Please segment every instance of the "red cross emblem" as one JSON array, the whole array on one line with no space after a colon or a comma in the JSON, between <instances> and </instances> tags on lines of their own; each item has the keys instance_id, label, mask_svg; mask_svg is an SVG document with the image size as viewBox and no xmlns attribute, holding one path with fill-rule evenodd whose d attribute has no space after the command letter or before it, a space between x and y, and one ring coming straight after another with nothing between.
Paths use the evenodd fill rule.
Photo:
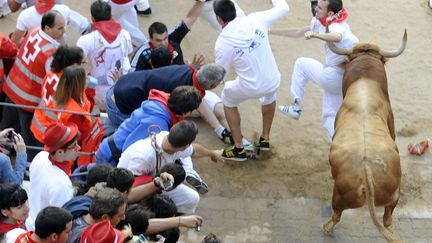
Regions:
<instances>
[{"instance_id":1,"label":"red cross emblem","mask_svg":"<svg viewBox=\"0 0 432 243\"><path fill-rule=\"evenodd\" d=\"M38 34L40 33L37 33L33 36L29 36L25 46L24 47L24 51L22 57L23 60L27 65L31 62L29 61L33 62L40 51L41 50L39 46L39 45L42 41L42 37Z\"/></svg>"},{"instance_id":2,"label":"red cross emblem","mask_svg":"<svg viewBox=\"0 0 432 243\"><path fill-rule=\"evenodd\" d=\"M53 100L53 96L55 93L59 80L59 78L57 74L52 74L54 75L51 75L47 78L45 83L43 87L43 90L45 94L43 98L46 105L51 101Z\"/></svg>"}]
</instances>

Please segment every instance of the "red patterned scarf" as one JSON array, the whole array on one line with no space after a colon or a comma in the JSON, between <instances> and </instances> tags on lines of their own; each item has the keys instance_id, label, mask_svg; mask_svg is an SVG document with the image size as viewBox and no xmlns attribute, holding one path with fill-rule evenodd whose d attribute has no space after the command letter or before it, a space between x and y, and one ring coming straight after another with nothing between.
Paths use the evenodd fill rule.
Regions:
<instances>
[{"instance_id":1,"label":"red patterned scarf","mask_svg":"<svg viewBox=\"0 0 432 243\"><path fill-rule=\"evenodd\" d=\"M93 24L92 27L95 30L99 31L99 32L104 38L108 43L112 43L116 39L122 28L120 24L114 20L110 19L112 20L99 21Z\"/></svg>"},{"instance_id":2,"label":"red patterned scarf","mask_svg":"<svg viewBox=\"0 0 432 243\"><path fill-rule=\"evenodd\" d=\"M333 23L340 23L346 20L348 16L348 14L345 8L344 8L337 13L331 16L321 18L320 20L319 18L320 23L325 27Z\"/></svg>"}]
</instances>

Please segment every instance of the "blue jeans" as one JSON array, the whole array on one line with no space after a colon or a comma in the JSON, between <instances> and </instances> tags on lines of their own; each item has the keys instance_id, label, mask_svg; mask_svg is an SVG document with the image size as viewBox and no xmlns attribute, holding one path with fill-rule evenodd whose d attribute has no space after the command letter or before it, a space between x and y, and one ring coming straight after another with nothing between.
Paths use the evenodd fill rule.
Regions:
<instances>
[{"instance_id":1,"label":"blue jeans","mask_svg":"<svg viewBox=\"0 0 432 243\"><path fill-rule=\"evenodd\" d=\"M106 111L111 122L113 126L117 129L124 120L130 117L130 115L125 114L120 111L116 105L113 99L111 98L113 94L114 86L113 86L108 89L106 96Z\"/></svg>"}]
</instances>

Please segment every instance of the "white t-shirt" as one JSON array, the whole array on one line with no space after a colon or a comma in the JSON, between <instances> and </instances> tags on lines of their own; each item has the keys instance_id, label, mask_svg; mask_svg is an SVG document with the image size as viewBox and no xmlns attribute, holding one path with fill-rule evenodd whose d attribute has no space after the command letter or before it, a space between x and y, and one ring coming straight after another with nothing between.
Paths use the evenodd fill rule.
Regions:
<instances>
[{"instance_id":1,"label":"white t-shirt","mask_svg":"<svg viewBox=\"0 0 432 243\"><path fill-rule=\"evenodd\" d=\"M108 43L98 31L94 31L80 37L77 41L77 46L83 49L84 52L92 66L91 75L97 79L98 79L98 85L107 85L111 86L115 83L111 78L111 72L115 70L116 64L122 68L124 74L130 70L130 64L128 56L133 50L130 34L126 30L122 29L119 33L117 37L112 43Z\"/></svg>"},{"instance_id":2,"label":"white t-shirt","mask_svg":"<svg viewBox=\"0 0 432 243\"><path fill-rule=\"evenodd\" d=\"M352 33L349 26L346 21L339 23L333 23L329 25L329 33L340 33L342 36L342 41L333 43L338 47L343 48L350 48L359 41L357 37ZM324 46L326 54L326 64L333 66L339 65L345 61L345 55L339 55L331 51L328 46L327 42L324 42ZM318 19L312 18L310 26L311 30L312 31L320 33L326 33L326 28L322 25Z\"/></svg>"},{"instance_id":3,"label":"white t-shirt","mask_svg":"<svg viewBox=\"0 0 432 243\"><path fill-rule=\"evenodd\" d=\"M30 209L29 217L26 221L26 226L28 230L34 230L34 225L37 214L44 208L48 206L52 206L61 207L73 197L73 189L71 181L66 173L58 167L52 164L48 157L49 153L45 151L41 151L36 155L31 164L30 169L30 183L29 196L28 200Z\"/></svg>"},{"instance_id":4,"label":"white t-shirt","mask_svg":"<svg viewBox=\"0 0 432 243\"><path fill-rule=\"evenodd\" d=\"M273 22L287 14L289 10L288 5L285 0L273 0L274 7L266 11L256 12L251 14L246 17L237 17L226 25L222 30L215 44L215 51L216 63L222 65L228 72L231 66L235 67L238 83L249 93L259 94L276 91L279 86L280 80L280 74L270 46L268 35L268 28Z\"/></svg>"},{"instance_id":5,"label":"white t-shirt","mask_svg":"<svg viewBox=\"0 0 432 243\"><path fill-rule=\"evenodd\" d=\"M144 175L155 176L157 171L157 166L156 153L154 148L151 143L151 139L149 136L148 138L140 140L134 143L125 150L122 154L119 160L117 167L129 169L136 176ZM161 150L160 158L161 157L159 168L166 164L174 163L176 159L186 158L192 156L193 152L193 148L192 145L186 148L185 150L177 152L173 154L168 154L162 150L162 141L170 133L167 131L162 131L156 135L156 144Z\"/></svg>"},{"instance_id":6,"label":"white t-shirt","mask_svg":"<svg viewBox=\"0 0 432 243\"><path fill-rule=\"evenodd\" d=\"M17 22L16 27L18 30L30 32L34 29L37 28L41 28L41 25L42 15L37 12L34 6L33 6L26 9L21 12L20 13L17 19ZM64 16L65 20L65 24L66 26L70 17L70 8L67 6L63 4L55 4L52 9L58 11Z\"/></svg>"},{"instance_id":7,"label":"white t-shirt","mask_svg":"<svg viewBox=\"0 0 432 243\"><path fill-rule=\"evenodd\" d=\"M125 75L131 68L128 56L133 50L130 34L126 30L122 29L119 33L117 37L112 43L108 43L98 31L94 31L80 37L77 42L78 47L82 48L89 61L91 64L91 68L90 75L96 78L98 81L96 88L96 92L95 101L99 108L105 110L106 94L108 90L114 83L111 77L116 68L121 68L121 69Z\"/></svg>"}]
</instances>

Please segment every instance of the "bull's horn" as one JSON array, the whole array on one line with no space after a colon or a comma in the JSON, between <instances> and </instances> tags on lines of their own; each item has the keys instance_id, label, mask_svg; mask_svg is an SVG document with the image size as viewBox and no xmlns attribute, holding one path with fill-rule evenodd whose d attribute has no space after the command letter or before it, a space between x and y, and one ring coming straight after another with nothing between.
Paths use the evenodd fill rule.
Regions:
<instances>
[{"instance_id":1,"label":"bull's horn","mask_svg":"<svg viewBox=\"0 0 432 243\"><path fill-rule=\"evenodd\" d=\"M402 42L398 50L388 51L384 50L380 50L379 53L384 57L391 58L399 56L403 52L406 47L407 39L407 30L405 29L404 35L402 41Z\"/></svg>"},{"instance_id":2,"label":"bull's horn","mask_svg":"<svg viewBox=\"0 0 432 243\"><path fill-rule=\"evenodd\" d=\"M352 54L352 48L350 49L348 49L336 47L334 43L332 42L327 42L328 45L331 50L332 51L337 54L342 55L348 55ZM327 24L326 29L326 33L329 33L329 29Z\"/></svg>"}]
</instances>

